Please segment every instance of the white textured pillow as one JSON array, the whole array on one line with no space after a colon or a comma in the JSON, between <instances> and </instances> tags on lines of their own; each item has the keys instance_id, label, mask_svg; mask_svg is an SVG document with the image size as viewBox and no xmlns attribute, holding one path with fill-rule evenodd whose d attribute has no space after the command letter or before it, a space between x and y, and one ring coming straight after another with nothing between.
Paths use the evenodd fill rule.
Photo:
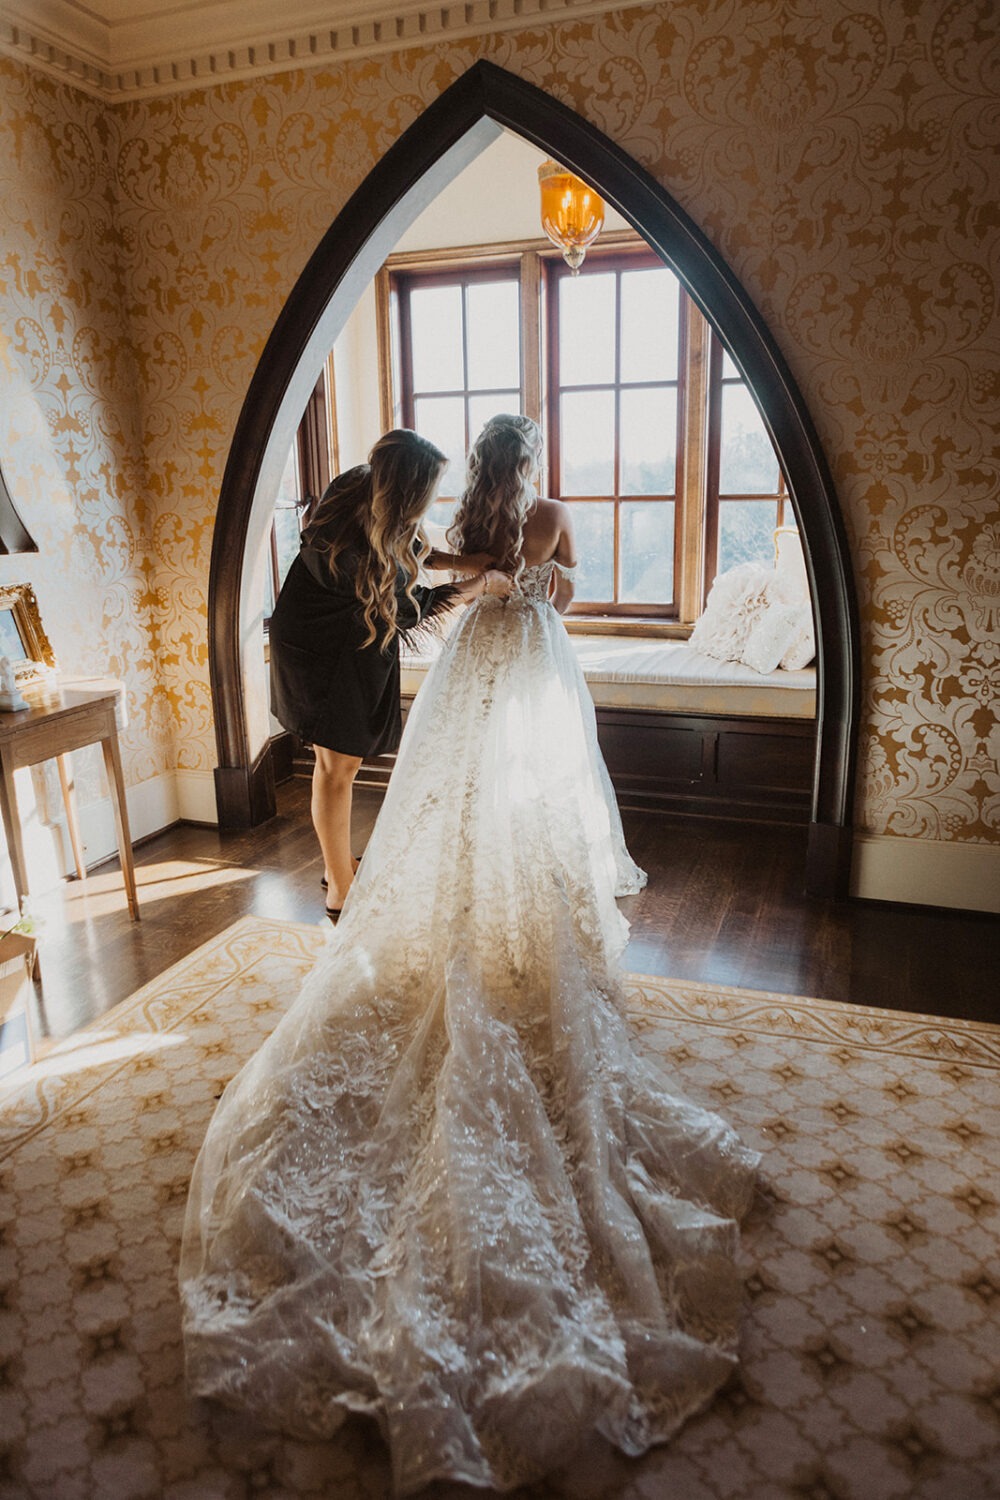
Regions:
<instances>
[{"instance_id":1,"label":"white textured pillow","mask_svg":"<svg viewBox=\"0 0 1000 1500\"><path fill-rule=\"evenodd\" d=\"M808 603L810 597L808 580L803 554L801 538L796 528L786 526L778 528L775 532L776 558L775 565L775 575L781 589L782 602Z\"/></svg>"},{"instance_id":2,"label":"white textured pillow","mask_svg":"<svg viewBox=\"0 0 1000 1500\"><path fill-rule=\"evenodd\" d=\"M778 603L769 607L757 618L744 646L741 658L742 662L759 673L768 674L775 671L783 657L795 644L800 634L800 606Z\"/></svg>"},{"instance_id":3,"label":"white textured pillow","mask_svg":"<svg viewBox=\"0 0 1000 1500\"><path fill-rule=\"evenodd\" d=\"M785 670L801 670L810 664L815 656L815 634L811 607L807 604L799 607L798 632L795 639L781 657L780 667Z\"/></svg>"},{"instance_id":4,"label":"white textured pillow","mask_svg":"<svg viewBox=\"0 0 1000 1500\"><path fill-rule=\"evenodd\" d=\"M705 610L693 628L689 641L690 647L721 660L739 661L750 633L758 617L766 609L766 588L773 575L771 570L758 563L747 562L717 576L709 595Z\"/></svg>"}]
</instances>

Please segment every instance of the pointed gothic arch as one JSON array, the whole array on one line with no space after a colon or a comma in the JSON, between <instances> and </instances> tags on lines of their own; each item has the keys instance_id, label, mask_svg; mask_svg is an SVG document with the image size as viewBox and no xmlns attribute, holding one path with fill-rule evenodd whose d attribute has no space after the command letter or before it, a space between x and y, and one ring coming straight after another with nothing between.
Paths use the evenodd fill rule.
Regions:
<instances>
[{"instance_id":1,"label":"pointed gothic arch","mask_svg":"<svg viewBox=\"0 0 1000 1500\"><path fill-rule=\"evenodd\" d=\"M271 503L296 426L324 360L362 291L410 223L506 126L589 181L669 264L719 333L756 397L782 463L800 529L817 620L817 743L805 888L816 895L847 894L858 706L859 649L855 603L846 535L828 466L804 400L766 324L721 256L659 183L598 129L537 87L483 60L448 88L397 140L338 214L289 295L261 356L239 418L221 487L212 550L208 601L210 673L219 763L215 773L220 824L231 827L253 826L274 812L274 795L258 615L255 610Z\"/></svg>"}]
</instances>

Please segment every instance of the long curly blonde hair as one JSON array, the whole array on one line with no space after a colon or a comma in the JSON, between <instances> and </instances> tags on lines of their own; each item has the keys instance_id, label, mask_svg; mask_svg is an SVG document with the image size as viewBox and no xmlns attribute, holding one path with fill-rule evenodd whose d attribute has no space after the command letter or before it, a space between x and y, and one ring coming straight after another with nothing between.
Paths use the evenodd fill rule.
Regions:
<instances>
[{"instance_id":1,"label":"long curly blonde hair","mask_svg":"<svg viewBox=\"0 0 1000 1500\"><path fill-rule=\"evenodd\" d=\"M495 559L494 566L517 577L523 569L521 550L525 520L536 497L534 485L542 442L539 426L531 419L521 415L499 414L488 420L472 448L467 459L466 486L448 534L448 542L458 552L485 552Z\"/></svg>"},{"instance_id":2,"label":"long curly blonde hair","mask_svg":"<svg viewBox=\"0 0 1000 1500\"><path fill-rule=\"evenodd\" d=\"M383 435L372 448L367 463L346 471L331 482L302 529L302 543L326 554L328 565L336 577L343 552L354 548L359 556L353 581L366 629L363 647L381 638L385 650L398 632L396 583L399 569L406 575L406 595L416 610L414 591L420 563L430 548L420 524L433 498L448 458L434 445L409 429L395 429Z\"/></svg>"}]
</instances>

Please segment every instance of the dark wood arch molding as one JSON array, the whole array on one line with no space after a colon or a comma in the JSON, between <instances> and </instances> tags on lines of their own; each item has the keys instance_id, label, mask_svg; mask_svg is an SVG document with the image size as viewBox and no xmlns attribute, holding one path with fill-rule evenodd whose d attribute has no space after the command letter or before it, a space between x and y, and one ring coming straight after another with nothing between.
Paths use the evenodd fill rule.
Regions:
<instances>
[{"instance_id":1,"label":"dark wood arch molding","mask_svg":"<svg viewBox=\"0 0 1000 1500\"><path fill-rule=\"evenodd\" d=\"M354 284L365 246L400 201L485 119L512 130L589 181L624 216L673 269L720 334L753 389L782 462L802 534L818 627L817 749L806 885L814 894L846 895L858 709L858 633L847 541L829 469L805 403L768 328L728 266L670 195L616 144L560 102L496 65L483 61L474 65L429 107L394 144L337 216L294 286L265 347L241 411L221 488L212 551L209 588L209 652L219 764L216 781L221 826L253 826L274 811L273 777L267 743L255 750L248 730L241 611L248 529L265 448L281 403L318 321L345 279Z\"/></svg>"}]
</instances>

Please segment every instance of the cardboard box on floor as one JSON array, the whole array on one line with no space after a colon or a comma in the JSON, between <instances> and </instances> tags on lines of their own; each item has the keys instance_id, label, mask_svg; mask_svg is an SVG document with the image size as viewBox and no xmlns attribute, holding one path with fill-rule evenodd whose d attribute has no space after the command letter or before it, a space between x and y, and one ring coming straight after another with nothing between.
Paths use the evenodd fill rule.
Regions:
<instances>
[{"instance_id":1,"label":"cardboard box on floor","mask_svg":"<svg viewBox=\"0 0 1000 1500\"><path fill-rule=\"evenodd\" d=\"M30 1002L33 993L32 978L37 977L39 965L36 936L21 932L7 932L0 940L0 1078L34 1061L34 1042L31 1023Z\"/></svg>"}]
</instances>

